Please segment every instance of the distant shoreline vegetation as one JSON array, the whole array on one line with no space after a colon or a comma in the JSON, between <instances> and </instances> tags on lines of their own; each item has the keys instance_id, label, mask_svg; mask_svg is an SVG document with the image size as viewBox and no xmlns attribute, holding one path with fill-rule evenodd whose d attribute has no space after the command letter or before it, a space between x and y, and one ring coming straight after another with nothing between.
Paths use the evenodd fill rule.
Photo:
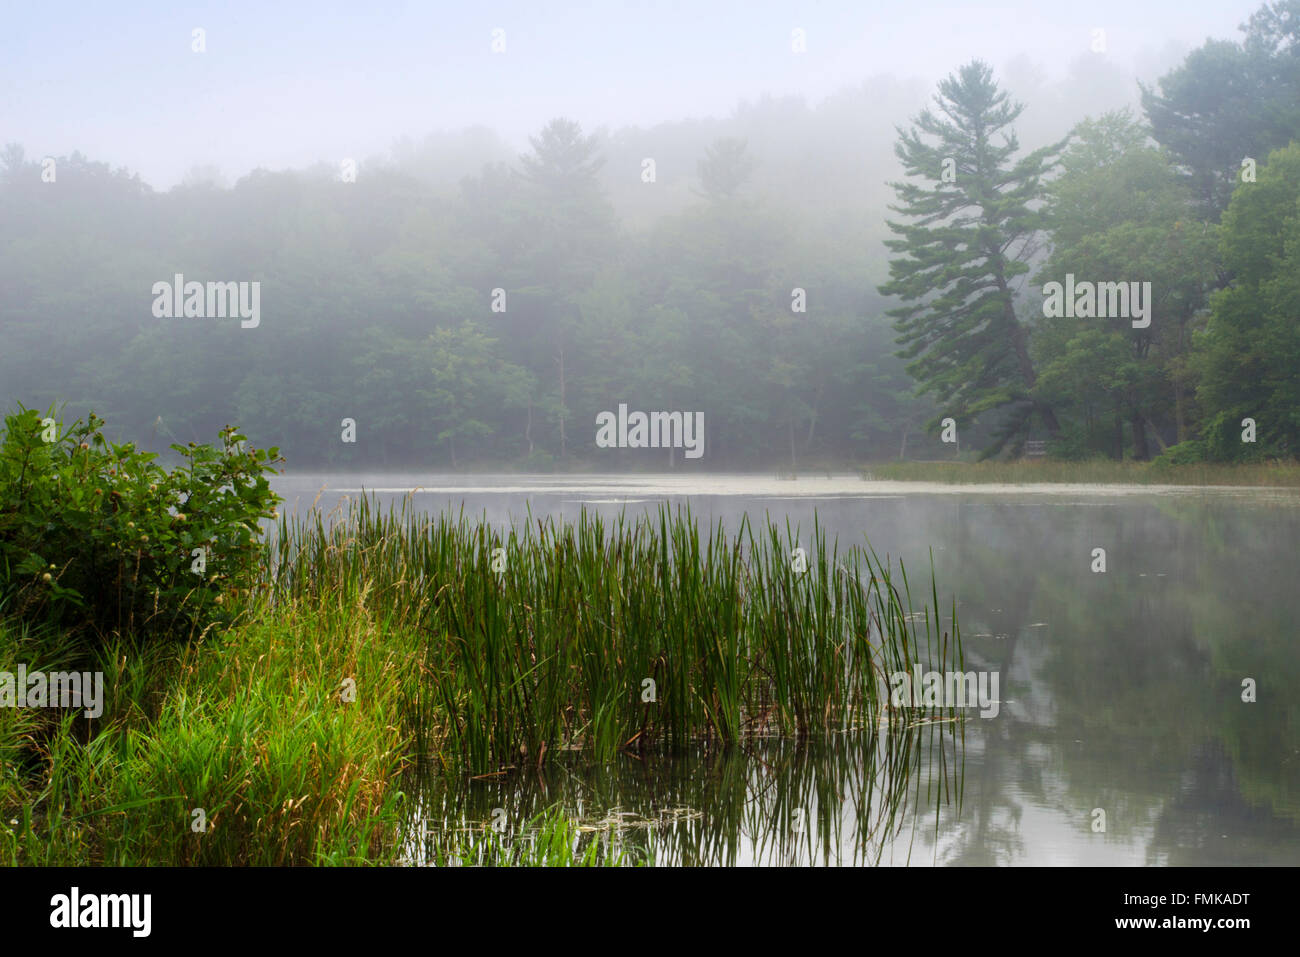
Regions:
<instances>
[{"instance_id":1,"label":"distant shoreline vegetation","mask_svg":"<svg viewBox=\"0 0 1300 957\"><path fill-rule=\"evenodd\" d=\"M1138 94L1140 112L1118 98L1055 100L1051 88L1015 79L1016 100L987 63L972 59L938 82L934 97L877 80L817 105L777 98L745 105L736 116L586 132L578 119L556 115L516 154L483 128L359 161L344 156L298 171L253 170L230 186L210 168L165 192L79 153L29 158L17 142L0 148L0 219L16 241L5 246L0 383L44 409L71 394L73 416L101 407L137 442L198 443L232 420L300 466L336 469L701 469L820 470L820 464L979 456L1009 461L1042 442L1060 460L1252 462L1300 457L1300 326L1295 322L1300 256L1299 0L1278 0L1255 11L1235 40L1213 39ZM619 401L640 409L692 410L674 439L675 422L606 424Z\"/></svg>"},{"instance_id":2,"label":"distant shoreline vegetation","mask_svg":"<svg viewBox=\"0 0 1300 957\"><path fill-rule=\"evenodd\" d=\"M956 484L1017 484L1058 483L1062 484L1219 486L1300 488L1300 463L1285 461L1253 463L1200 463L1170 464L1162 460L1147 463L1094 460L1080 462L1040 459L1026 461L996 462L916 462L900 461L862 465L859 470L865 480L933 482Z\"/></svg>"}]
</instances>

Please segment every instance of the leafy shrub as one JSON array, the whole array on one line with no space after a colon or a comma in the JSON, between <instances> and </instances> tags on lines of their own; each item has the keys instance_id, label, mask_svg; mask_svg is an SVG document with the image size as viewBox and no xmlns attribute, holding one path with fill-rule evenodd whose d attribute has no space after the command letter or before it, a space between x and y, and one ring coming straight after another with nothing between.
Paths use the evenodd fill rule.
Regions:
<instances>
[{"instance_id":1,"label":"leafy shrub","mask_svg":"<svg viewBox=\"0 0 1300 957\"><path fill-rule=\"evenodd\" d=\"M51 411L46 418L21 406L6 418L0 449L0 607L24 619L42 619L74 632L191 635L231 619L233 608L251 589L266 547L260 538L259 520L274 517L279 498L271 490L265 473L274 472L279 450L245 449L246 438L231 426L221 430L222 448L195 444L170 446L187 460L170 473L154 462L157 455L106 441L100 430L105 421L94 414L64 430Z\"/></svg>"},{"instance_id":2,"label":"leafy shrub","mask_svg":"<svg viewBox=\"0 0 1300 957\"><path fill-rule=\"evenodd\" d=\"M1201 431L1207 459L1228 462L1257 463L1280 458L1294 458L1288 447L1284 433L1272 428L1260 428L1255 442L1242 441L1243 419L1250 414L1237 411L1223 411L1209 418L1203 423ZM1250 417L1258 417L1257 422L1268 422L1264 412L1259 412Z\"/></svg>"},{"instance_id":3,"label":"leafy shrub","mask_svg":"<svg viewBox=\"0 0 1300 957\"><path fill-rule=\"evenodd\" d=\"M1168 466L1175 466L1204 463L1211 457L1204 441L1198 440L1188 440L1169 447L1152 462L1153 467L1162 468Z\"/></svg>"},{"instance_id":4,"label":"leafy shrub","mask_svg":"<svg viewBox=\"0 0 1300 957\"><path fill-rule=\"evenodd\" d=\"M1062 461L1084 462L1102 459L1109 460L1109 456L1102 450L1107 447L1109 436L1104 429L1088 428L1086 424L1067 420L1063 422L1057 435L1048 439L1046 449L1049 458Z\"/></svg>"},{"instance_id":5,"label":"leafy shrub","mask_svg":"<svg viewBox=\"0 0 1300 957\"><path fill-rule=\"evenodd\" d=\"M535 449L524 458L522 466L524 471L535 471L546 472L552 470L555 465L555 460L552 454L541 449Z\"/></svg>"},{"instance_id":6,"label":"leafy shrub","mask_svg":"<svg viewBox=\"0 0 1300 957\"><path fill-rule=\"evenodd\" d=\"M1089 438L1082 429L1072 429L1066 428L1055 440L1047 440L1046 451L1050 458L1063 461L1081 462L1097 457L1098 454L1090 443Z\"/></svg>"}]
</instances>

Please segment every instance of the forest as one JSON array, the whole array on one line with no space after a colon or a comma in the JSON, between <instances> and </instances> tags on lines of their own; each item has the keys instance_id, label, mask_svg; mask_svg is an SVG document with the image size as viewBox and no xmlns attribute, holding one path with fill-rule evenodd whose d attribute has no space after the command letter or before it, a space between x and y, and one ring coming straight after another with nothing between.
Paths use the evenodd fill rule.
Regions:
<instances>
[{"instance_id":1,"label":"forest","mask_svg":"<svg viewBox=\"0 0 1300 957\"><path fill-rule=\"evenodd\" d=\"M1233 38L1208 40L1122 108L1069 116L1064 136L1029 116L1064 109L1049 97L1018 99L981 60L961 64L932 91L880 77L819 105L775 97L741 104L732 117L609 131L557 116L518 155L486 127L399 144L384 158L331 160L303 170L255 170L227 185L219 171L202 169L165 192L99 158L38 156L11 142L0 156L0 385L9 402L101 416L146 446L204 440L232 422L296 466L569 469L811 469L889 460L1021 457L1032 440L1056 458L1186 462L1295 459L1300 447L1300 0L1263 5ZM622 405L702 416L705 453L601 447L596 422ZM175 277L260 291L260 320L156 314L154 287ZM1044 308L1044 287L1068 278L1149 289L1147 322ZM946 419L960 438L943 441Z\"/></svg>"}]
</instances>

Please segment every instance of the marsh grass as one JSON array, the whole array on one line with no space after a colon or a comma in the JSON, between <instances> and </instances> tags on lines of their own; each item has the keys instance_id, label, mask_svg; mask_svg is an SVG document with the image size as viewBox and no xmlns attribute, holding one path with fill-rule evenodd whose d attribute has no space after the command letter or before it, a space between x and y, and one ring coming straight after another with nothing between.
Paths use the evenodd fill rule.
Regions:
<instances>
[{"instance_id":1,"label":"marsh grass","mask_svg":"<svg viewBox=\"0 0 1300 957\"><path fill-rule=\"evenodd\" d=\"M394 786L404 770L410 736L399 726L407 668L415 665L400 644L357 619L338 620L301 611L239 627L218 644L199 645L111 643L89 659L60 654L56 636L19 633L0 625L0 669L11 670L17 660L45 670L73 667L104 671L107 703L102 717L93 721L54 710L0 709L0 862L8 864L242 864L355 863L387 858L396 842L401 790ZM335 689L345 675L361 675L355 702L344 704ZM192 829L198 807L204 810L207 827L200 833Z\"/></svg>"},{"instance_id":2,"label":"marsh grass","mask_svg":"<svg viewBox=\"0 0 1300 957\"><path fill-rule=\"evenodd\" d=\"M806 570L791 559L801 531L768 523L756 531L747 520L731 538L720 524L703 532L688 509L609 521L585 511L572 523L530 519L503 531L456 516L412 513L405 502L382 513L363 497L331 515L281 519L270 601L324 608L372 607L391 626L416 630L424 644L423 671L436 704L438 748L445 759L473 774L541 764L558 750L584 749L604 761L622 749L679 748L698 741L727 745L755 733L798 737L873 726L892 717L885 707L885 676L919 661L939 670L960 666L961 651L954 610L950 630L942 630L934 604L914 609L906 573L861 547L841 552L817 524L803 539Z\"/></svg>"},{"instance_id":3,"label":"marsh grass","mask_svg":"<svg viewBox=\"0 0 1300 957\"><path fill-rule=\"evenodd\" d=\"M579 751L593 760L691 747L712 750L766 735L803 741L852 729L894 727L918 715L887 710L882 676L917 661L938 670L961 665L955 617L946 631L935 614L939 599L914 611L906 575L862 548L841 552L821 531L743 525L732 538L719 526L702 530L687 510L608 522L585 512L573 523L533 520L503 531L458 515L425 515L401 507L382 513L364 498L343 511L281 519L259 587L241 601L234 627L196 642L143 642L121 635L89 648L55 631L0 621L0 669L104 671L105 712L94 721L53 709L0 708L0 864L347 864L401 861L404 852L408 781L420 776L463 782L475 774L535 771L560 752ZM446 861L484 863L638 863L605 843L592 852L566 821L547 818L533 828L529 846L444 847ZM802 540L808 569L797 571L789 554ZM201 807L207 828L192 829Z\"/></svg>"}]
</instances>

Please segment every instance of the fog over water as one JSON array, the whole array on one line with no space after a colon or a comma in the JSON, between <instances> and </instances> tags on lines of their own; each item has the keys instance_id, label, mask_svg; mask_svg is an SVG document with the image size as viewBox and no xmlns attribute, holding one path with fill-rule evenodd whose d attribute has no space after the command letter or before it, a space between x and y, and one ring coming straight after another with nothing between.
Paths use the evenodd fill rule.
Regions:
<instances>
[{"instance_id":1,"label":"fog over water","mask_svg":"<svg viewBox=\"0 0 1300 957\"><path fill-rule=\"evenodd\" d=\"M271 703L330 681L374 651L395 712L360 728L338 778L316 782L319 817L307 824L256 803L298 772L263 762L230 785L228 820L279 821L257 849L210 839L211 862L340 863L428 863L431 848L477 847L497 811L516 824L557 808L583 842L622 842L667 864L1294 864L1300 861L1300 588L1300 0L790 2L188 3L134 3L12 4L0 14L0 396L12 421L0 442L0 613L44 614L92 597L78 628L178 628L204 668L137 677L115 706L176 751L129 766L199 770L137 789L125 759L101 773L133 815L121 861L189 863L190 845L154 841L159 787L188 794L221 774L193 757L188 701L211 703L211 727L234 726L231 673ZM665 522L662 550L602 554L594 539L520 557L481 547L511 527L659 518L663 507L727 534L778 527L775 573L682 563L691 534ZM868 733L831 725L873 698L843 675L877 677L875 653L929 656L931 630L996 697L994 713L910 717ZM879 570L801 579L816 530L906 570L910 604L863 610ZM41 781L61 753L28 726L0 724L0 756ZM343 749L336 720L283 725L286 755ZM47 801L35 786L0 772L0 811ZM361 497L410 517L410 526L348 524ZM628 661L676 685L677 699L639 695ZM117 859L99 823L68 858ZM91 819L90 788L69 787L66 821ZM280 517L297 523L299 552L273 551ZM356 703L330 691L307 712ZM339 619L298 617L338 599ZM0 615L0 653L19 642ZM169 477L131 455L156 451Z\"/></svg>"},{"instance_id":2,"label":"fog over water","mask_svg":"<svg viewBox=\"0 0 1300 957\"><path fill-rule=\"evenodd\" d=\"M609 517L655 515L659 505L690 507L698 518L734 532L742 520L789 522L806 546L815 519L842 548L864 543L905 567L927 601L931 558L942 609L955 600L968 668L999 672L1001 707L995 719L967 718L960 755L944 739L921 738L920 789L957 786L956 759L964 757L962 804L910 805L895 824L866 839L881 811L867 812L865 780L887 780L868 739L852 738L806 753L778 741L759 742L728 755L697 753L595 767L574 756L540 779L507 785L479 780L450 796L435 788L428 814L435 819L486 819L497 806L526 817L559 799L599 821L617 807L630 846L651 846L661 862L696 864L945 864L1132 865L1293 864L1300 856L1300 746L1286 732L1300 716L1288 690L1300 677L1293 651L1300 597L1294 587L1294 543L1300 535L1300 490L1060 485L977 487L923 483L865 482L859 477L783 480L736 475L551 477L315 474L282 479L278 484L287 501L330 509L363 488L382 505L398 505L413 488L416 509L446 509L502 527L534 517L572 520L584 509ZM1240 703L1241 677L1254 675L1275 706L1253 711ZM811 828L792 836L783 829L794 807L804 807ZM1090 571L1092 549L1103 543L1111 560L1104 575ZM1094 807L1110 808L1104 836L1091 830ZM828 788L843 795L842 803L818 807Z\"/></svg>"}]
</instances>

